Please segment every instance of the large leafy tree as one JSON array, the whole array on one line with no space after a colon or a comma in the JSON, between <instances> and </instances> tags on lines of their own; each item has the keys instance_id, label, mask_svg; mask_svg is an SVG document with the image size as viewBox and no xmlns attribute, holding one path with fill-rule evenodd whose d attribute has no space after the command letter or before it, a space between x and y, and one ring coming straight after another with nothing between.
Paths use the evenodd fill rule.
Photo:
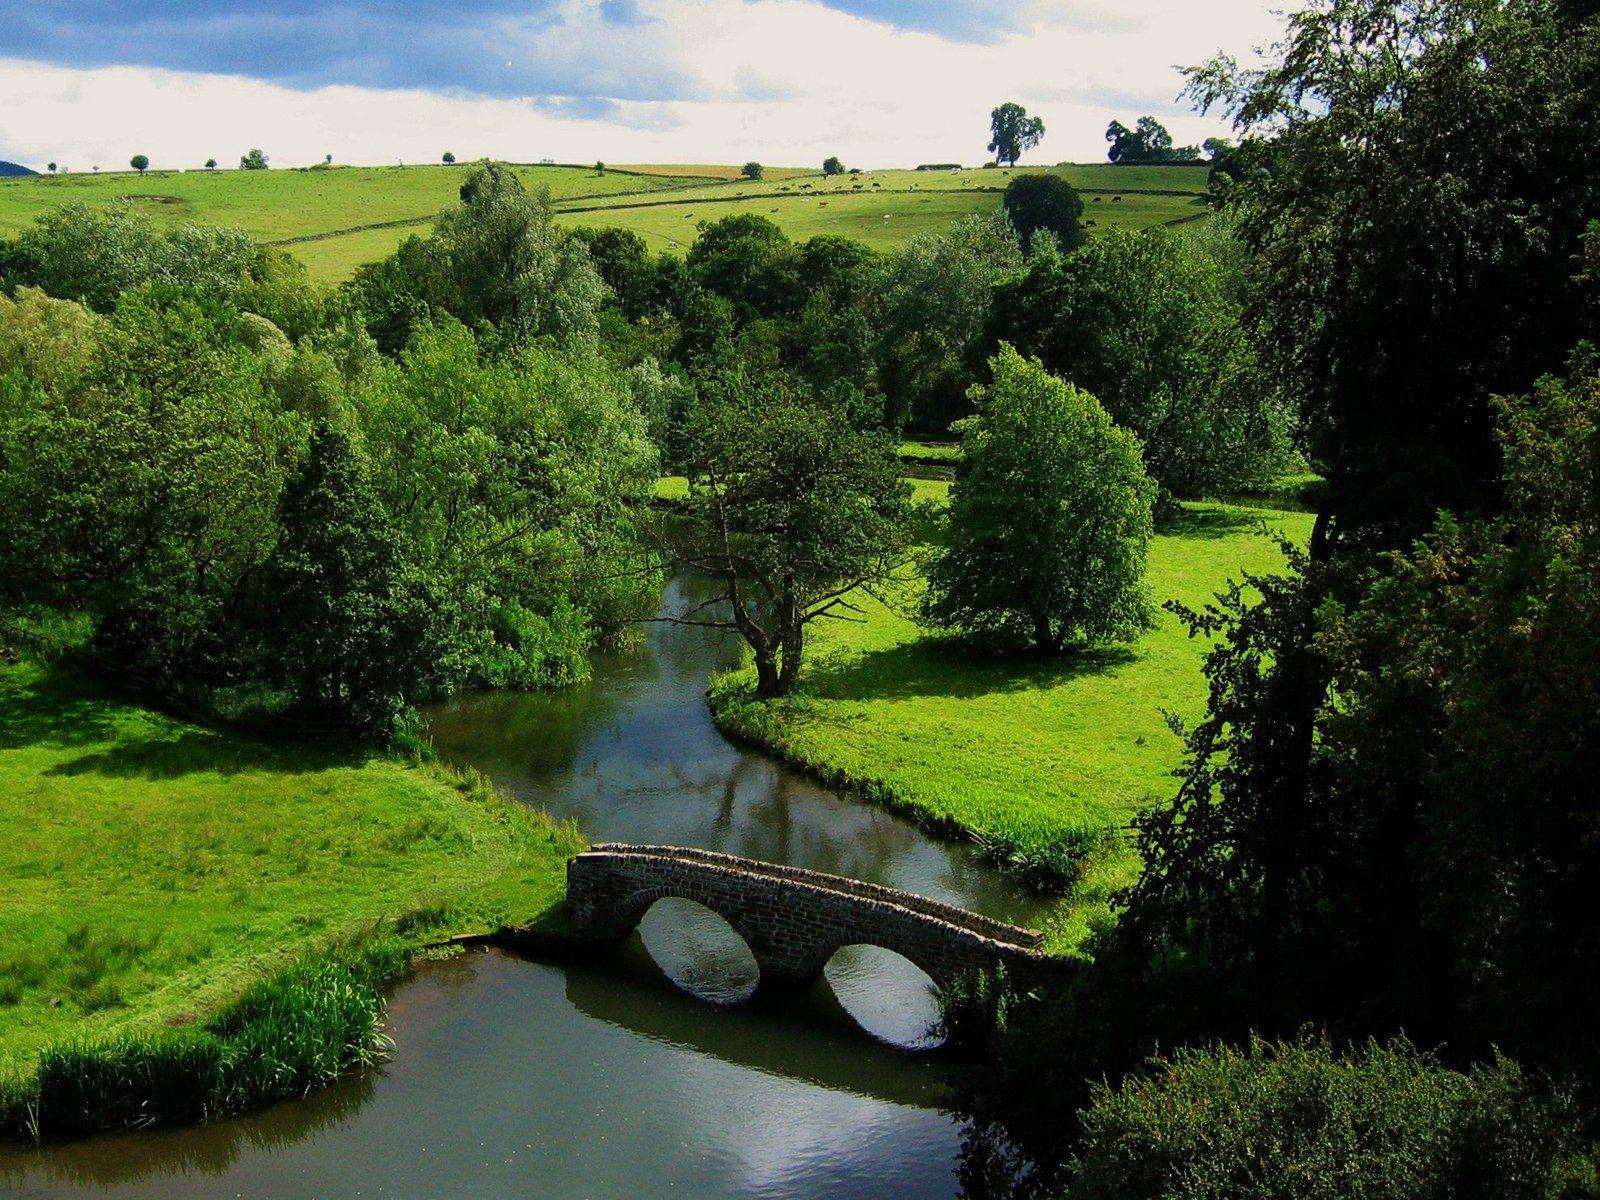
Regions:
<instances>
[{"instance_id":1,"label":"large leafy tree","mask_svg":"<svg viewBox=\"0 0 1600 1200\"><path fill-rule=\"evenodd\" d=\"M1244 296L1267 362L1298 406L1307 446L1330 482L1310 540L1286 575L1249 581L1194 618L1195 629L1221 637L1208 662L1209 713L1189 731L1190 758L1177 798L1140 821L1143 873L1066 1007L1011 1014L998 1061L963 1092L986 1135L1003 1128L999 1159L977 1154L968 1167L1009 1175L1006 1154L1057 1162L1085 1067L1129 1070L1157 1043L1319 1023L1341 1034L1398 1028L1465 1057L1493 1042L1590 1081L1597 1074L1592 990L1574 982L1579 956L1594 955L1594 908L1567 888L1592 894L1593 584L1579 495L1593 487L1591 385L1537 386L1597 324L1582 232L1596 210L1600 36L1593 7L1540 0L1315 0L1288 16L1284 38L1259 71L1221 59L1192 74L1197 96L1235 115L1242 175L1227 194L1250 258ZM1541 395L1511 409L1496 440L1494 395ZM1523 462L1544 463L1531 473L1569 481L1530 489Z\"/></svg>"},{"instance_id":2,"label":"large leafy tree","mask_svg":"<svg viewBox=\"0 0 1600 1200\"><path fill-rule=\"evenodd\" d=\"M692 425L687 467L691 485L687 526L668 540L674 560L712 574L722 584L714 598L665 620L736 630L752 650L758 678L757 695L766 698L791 694L798 684L808 627L817 620L847 618L859 609L853 595L888 583L904 564L910 540L910 488L903 479L890 436L853 429L848 413L765 380L759 395L744 379L721 380L699 407Z\"/></svg>"},{"instance_id":3,"label":"large leafy tree","mask_svg":"<svg viewBox=\"0 0 1600 1200\"><path fill-rule=\"evenodd\" d=\"M987 353L1004 341L1098 398L1117 422L1140 437L1147 469L1169 498L1224 493L1266 483L1283 462L1286 450L1285 420L1273 388L1252 347L1230 268L1196 239L1163 231L1111 231L1071 255L1036 254L1026 270L997 285L982 345Z\"/></svg>"},{"instance_id":4,"label":"large leafy tree","mask_svg":"<svg viewBox=\"0 0 1600 1200\"><path fill-rule=\"evenodd\" d=\"M1128 639L1150 623L1150 606L1143 580L1155 487L1145 474L1136 438L1115 425L1094 397L1048 374L1041 365L1004 346L992 364L993 384L974 390L978 413L962 423L965 462L951 492L947 546L931 565L924 612L939 625L1030 640L1037 651L1054 653L1069 644Z\"/></svg>"},{"instance_id":5,"label":"large leafy tree","mask_svg":"<svg viewBox=\"0 0 1600 1200\"><path fill-rule=\"evenodd\" d=\"M347 434L320 423L312 432L305 460L284 490L278 511L279 538L266 571L272 599L272 633L282 680L297 690L301 714L386 732L433 673L427 604L412 590L389 517L380 502L359 448Z\"/></svg>"},{"instance_id":6,"label":"large leafy tree","mask_svg":"<svg viewBox=\"0 0 1600 1200\"><path fill-rule=\"evenodd\" d=\"M428 238L411 237L401 245L394 258L359 272L355 290L373 332L385 349L395 353L404 346L412 327L432 312L447 313L473 328L486 323L506 347L521 346L537 338L593 334L606 292L583 244L555 228L547 193L529 194L513 171L498 163L476 165L460 189L460 204L443 213Z\"/></svg>"},{"instance_id":7,"label":"large leafy tree","mask_svg":"<svg viewBox=\"0 0 1600 1200\"><path fill-rule=\"evenodd\" d=\"M1042 119L1028 114L1023 106L1014 102L1007 102L996 107L991 113L991 140L987 149L995 155L997 162L1014 165L1026 151L1035 147L1043 139L1045 128Z\"/></svg>"},{"instance_id":8,"label":"large leafy tree","mask_svg":"<svg viewBox=\"0 0 1600 1200\"><path fill-rule=\"evenodd\" d=\"M15 369L4 375L5 403L0 405L0 512L7 530L0 566L14 600L87 610L102 652L162 682L227 679L238 665L237 648L225 632L239 588L270 552L274 534L273 507L292 453L296 422L267 404L263 364L244 342L244 326L235 313L204 310L191 301L160 303L147 293L130 293L110 318L90 323L67 307L41 313L44 303L28 296L0 320L11 328ZM16 321L34 316L23 346L16 347ZM53 360L42 368L33 361L42 350Z\"/></svg>"},{"instance_id":9,"label":"large leafy tree","mask_svg":"<svg viewBox=\"0 0 1600 1200\"><path fill-rule=\"evenodd\" d=\"M772 221L750 212L704 223L686 261L690 280L728 301L739 324L783 314L791 307L795 294L796 247L786 234Z\"/></svg>"},{"instance_id":10,"label":"large leafy tree","mask_svg":"<svg viewBox=\"0 0 1600 1200\"><path fill-rule=\"evenodd\" d=\"M1191 732L1191 765L1177 800L1144 823L1145 874L1130 897L1122 934L1140 950L1207 960L1262 1020L1327 1019L1459 1035L1488 993L1457 971L1483 959L1456 955L1429 911L1466 881L1430 873L1434 848L1466 835L1495 862L1495 882L1451 918L1473 928L1501 902L1484 899L1526 869L1494 854L1523 840L1506 828L1474 837L1459 795L1439 787L1433 764L1449 760L1502 802L1536 779L1545 796L1526 805L1532 827L1584 773L1572 736L1587 723L1585 674L1560 664L1585 651L1587 619L1534 558L1474 549L1443 527L1416 561L1393 556L1435 525L1441 507L1482 520L1520 502L1521 469L1494 436L1494 394L1527 392L1595 322L1593 286L1575 277L1600 181L1586 165L1600 136L1590 117L1600 88L1600 29L1548 2L1319 0L1289 18L1286 42L1265 69L1245 71L1222 59L1193 74L1198 96L1227 104L1246 139L1239 153L1262 167L1233 190L1241 235L1254 252L1248 290L1270 360L1300 403L1308 444L1329 482L1308 552L1291 578L1260 581L1260 603L1239 592L1197 624L1228 635L1210 662L1211 714ZM1469 733L1486 753L1495 712L1518 719L1525 750L1456 756ZM1562 674L1573 707L1565 730L1541 719L1538 695ZM1549 605L1564 609L1537 650L1521 634ZM1544 1009L1544 1024L1571 1030L1571 1000ZM1477 1031L1508 1037L1517 1025L1496 1020Z\"/></svg>"},{"instance_id":11,"label":"large leafy tree","mask_svg":"<svg viewBox=\"0 0 1600 1200\"><path fill-rule=\"evenodd\" d=\"M453 672L472 678L487 652L502 660L517 645L488 646L489 633L513 615L521 626L531 618L548 619L571 604L591 626L613 628L636 613L641 599L630 575L631 513L646 497L656 475L656 457L625 381L603 362L534 348L491 359L465 327L448 321L421 327L402 357L399 370L385 372L359 398L371 483L409 560L428 576L469 634ZM548 674L570 674L563 662L552 661ZM580 628L576 650L587 649L588 633Z\"/></svg>"}]
</instances>

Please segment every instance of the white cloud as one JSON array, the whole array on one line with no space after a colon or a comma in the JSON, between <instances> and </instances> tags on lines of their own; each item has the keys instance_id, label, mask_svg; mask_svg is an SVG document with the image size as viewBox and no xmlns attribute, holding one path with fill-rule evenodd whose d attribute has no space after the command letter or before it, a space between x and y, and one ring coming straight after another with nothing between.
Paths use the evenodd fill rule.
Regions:
<instances>
[{"instance_id":1,"label":"white cloud","mask_svg":"<svg viewBox=\"0 0 1600 1200\"><path fill-rule=\"evenodd\" d=\"M135 150L149 154L155 166L197 166L210 156L230 164L248 147L261 145L278 165L303 165L331 153L341 162L434 162L440 153L528 160L812 163L834 152L853 165L890 166L929 161L982 161L991 106L1016 99L1044 118L1048 136L1031 158L1040 162L1100 160L1106 122L1156 112L1182 143L1220 132L1218 123L1189 114L1175 99L1182 82L1175 66L1200 61L1220 49L1242 52L1272 36L1279 20L1252 0L1126 0L1109 22L1090 21L1082 5L1042 5L1033 31L982 44L959 43L847 15L809 0L640 0L642 23L622 32L598 22L571 22L541 35L538 52L565 63L592 57L599 77L623 78L642 53L654 56L649 71L689 81L694 99L499 100L425 91L334 86L300 90L240 77L129 67L78 69L0 58L0 155L37 165L52 159L77 170L121 168Z\"/></svg>"}]
</instances>

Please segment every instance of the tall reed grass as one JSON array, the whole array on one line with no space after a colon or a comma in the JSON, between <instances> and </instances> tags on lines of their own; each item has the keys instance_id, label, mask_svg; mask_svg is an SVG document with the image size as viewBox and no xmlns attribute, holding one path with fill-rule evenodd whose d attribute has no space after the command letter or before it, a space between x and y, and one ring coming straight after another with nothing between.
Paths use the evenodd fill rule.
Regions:
<instances>
[{"instance_id":1,"label":"tall reed grass","mask_svg":"<svg viewBox=\"0 0 1600 1200\"><path fill-rule=\"evenodd\" d=\"M247 991L206 1024L195 1028L54 1044L42 1052L33 1078L0 1084L0 1128L39 1140L117 1129L221 1117L305 1093L355 1067L375 1062L388 1047L383 1032L383 987L406 967L411 951L402 938L382 935L313 954Z\"/></svg>"}]
</instances>

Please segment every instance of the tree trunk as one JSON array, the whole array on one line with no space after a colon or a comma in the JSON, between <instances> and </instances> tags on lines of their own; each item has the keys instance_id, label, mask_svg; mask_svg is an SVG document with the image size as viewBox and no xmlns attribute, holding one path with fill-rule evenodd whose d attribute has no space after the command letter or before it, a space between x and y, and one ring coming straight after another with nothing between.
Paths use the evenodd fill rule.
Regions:
<instances>
[{"instance_id":1,"label":"tree trunk","mask_svg":"<svg viewBox=\"0 0 1600 1200\"><path fill-rule=\"evenodd\" d=\"M804 626L805 617L803 609L796 601L792 579L786 578L780 594L779 609L779 640L781 652L781 664L778 682L778 695L792 695L797 687L803 652Z\"/></svg>"},{"instance_id":2,"label":"tree trunk","mask_svg":"<svg viewBox=\"0 0 1600 1200\"><path fill-rule=\"evenodd\" d=\"M1040 653L1053 654L1060 650L1060 639L1053 629L1047 616L1035 616L1033 638L1036 651Z\"/></svg>"},{"instance_id":3,"label":"tree trunk","mask_svg":"<svg viewBox=\"0 0 1600 1200\"><path fill-rule=\"evenodd\" d=\"M778 694L786 696L793 694L797 687L802 655L802 631L797 626L792 635L784 637L781 665L778 678Z\"/></svg>"},{"instance_id":4,"label":"tree trunk","mask_svg":"<svg viewBox=\"0 0 1600 1200\"><path fill-rule=\"evenodd\" d=\"M763 699L773 698L785 694L781 689L781 680L775 653L771 650L763 651L758 650L755 655L755 661L758 677L756 696Z\"/></svg>"}]
</instances>

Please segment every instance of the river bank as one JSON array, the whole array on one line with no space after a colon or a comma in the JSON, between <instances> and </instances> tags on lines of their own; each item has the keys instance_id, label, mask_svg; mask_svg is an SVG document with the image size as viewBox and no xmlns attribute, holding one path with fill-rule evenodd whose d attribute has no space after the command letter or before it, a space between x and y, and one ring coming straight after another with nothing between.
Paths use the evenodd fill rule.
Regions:
<instances>
[{"instance_id":1,"label":"river bank","mask_svg":"<svg viewBox=\"0 0 1600 1200\"><path fill-rule=\"evenodd\" d=\"M810 989L728 1008L751 992L750 953L720 918L692 904L660 901L623 944L577 956L468 949L418 963L393 986L384 1026L394 1045L381 1070L357 1069L303 1097L227 1119L57 1142L0 1144L0 1191L34 1200L84 1197L144 1199L237 1194L285 1199L363 1192L466 1197L529 1192L556 1197L635 1196L638 1178L674 1181L690 1195L798 1200L819 1193L938 1199L955 1195L960 1126L939 1111L939 1064L918 1053L937 1014L923 974L902 958L867 947L842 948ZM705 705L706 680L740 662L739 645L717 631L653 624L637 645L594 655L591 680L560 692L466 694L427 711L428 732L441 761L488 780L517 809L554 813L556 837L573 824L595 838L698 846L899 887L1025 926L1046 924L1051 906L958 845L936 840L881 809L830 791L719 735ZM527 880L507 871L447 904L421 906L434 938L451 927L488 929L519 895L534 914L540 871ZM663 610L704 598L706 582L686 573L667 584ZM68 703L55 737L105 741L75 731L94 711ZM209 745L205 730L168 731L169 736ZM12 741L38 742L43 730L14 728ZM207 787L225 792L233 775L213 771ZM322 781L319 764L306 763L296 781ZM188 777L163 768L145 786ZM289 822L285 839L319 839ZM102 751L58 749L67 762Z\"/></svg>"},{"instance_id":2,"label":"river bank","mask_svg":"<svg viewBox=\"0 0 1600 1200\"><path fill-rule=\"evenodd\" d=\"M1131 881L1138 867L1125 830L1136 813L1171 791L1184 746L1168 725L1168 713L1188 721L1205 710L1204 638L1191 638L1178 616L1163 610L1154 629L1134 643L1045 660L1031 655L986 655L918 626L909 615L916 603L916 582L891 604L863 596L863 621L816 623L798 696L775 702L754 702L752 671L743 666L716 678L708 698L719 729L834 787L845 788L945 836L965 837L1003 868L1047 891L1070 896L1045 929L1050 950L1069 953L1108 911L1111 892ZM1202 607L1232 579L1279 569L1283 560L1275 536L1304 542L1313 519L1309 514L1235 504L1193 503L1157 533L1151 544L1147 583L1156 602ZM932 481L917 481L919 497L939 502L948 492Z\"/></svg>"},{"instance_id":3,"label":"river bank","mask_svg":"<svg viewBox=\"0 0 1600 1200\"><path fill-rule=\"evenodd\" d=\"M263 987L301 985L320 969L312 992L377 991L424 942L550 918L559 911L566 857L583 844L575 830L498 796L480 776L434 764L407 763L366 749L313 744L280 745L192 725L123 701L92 680L35 662L0 665L0 959L0 1095L10 1095L13 1119L36 1086L35 1068L51 1050L74 1052L80 1077L170 1055L169 1039L185 1039L192 1058L196 1031ZM399 947L378 965L347 943L382 932ZM89 1044L110 1048L91 1063L80 1055ZM123 1120L126 1112L108 1103L104 1124ZM301 1021L307 1039L319 1037L316 1020ZM361 1046L330 1050L357 1062ZM348 1041L341 1026L327 1036Z\"/></svg>"}]
</instances>

